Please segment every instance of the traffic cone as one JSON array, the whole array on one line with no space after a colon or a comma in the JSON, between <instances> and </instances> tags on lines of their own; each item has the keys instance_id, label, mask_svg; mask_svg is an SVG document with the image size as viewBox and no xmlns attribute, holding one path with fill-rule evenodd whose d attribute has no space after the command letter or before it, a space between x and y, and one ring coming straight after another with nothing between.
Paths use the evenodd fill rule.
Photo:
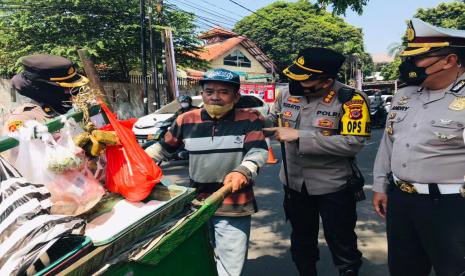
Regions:
<instances>
[{"instance_id":1,"label":"traffic cone","mask_svg":"<svg viewBox=\"0 0 465 276\"><path fill-rule=\"evenodd\" d=\"M275 158L270 142L270 139L268 138L266 138L266 140L268 148L268 158L266 162L266 164L275 164L279 161Z\"/></svg>"}]
</instances>

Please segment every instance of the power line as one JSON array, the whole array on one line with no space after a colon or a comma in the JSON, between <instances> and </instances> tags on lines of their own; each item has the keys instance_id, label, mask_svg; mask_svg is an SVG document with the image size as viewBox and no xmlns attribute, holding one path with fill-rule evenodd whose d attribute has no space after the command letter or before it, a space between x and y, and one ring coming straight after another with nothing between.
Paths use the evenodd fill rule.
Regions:
<instances>
[{"instance_id":1,"label":"power line","mask_svg":"<svg viewBox=\"0 0 465 276\"><path fill-rule=\"evenodd\" d=\"M230 12L228 13L236 15L242 18L243 16L243 15L236 13L234 13L234 12L223 8L223 7L215 5L214 3L211 3L205 0L200 0L203 2L207 4L215 7L226 12Z\"/></svg>"},{"instance_id":2,"label":"power line","mask_svg":"<svg viewBox=\"0 0 465 276\"><path fill-rule=\"evenodd\" d=\"M203 12L207 14L214 15L212 16L217 17L219 18L230 22L234 24L238 21L234 20L231 20L224 17L220 16L215 13L209 12L198 7L187 4L179 0L175 0L182 4L194 9L194 10L198 10ZM225 24L229 24L231 23L227 23Z\"/></svg>"},{"instance_id":3,"label":"power line","mask_svg":"<svg viewBox=\"0 0 465 276\"><path fill-rule=\"evenodd\" d=\"M273 23L273 21L272 21L264 16L263 16L260 14L240 4L233 0L229 0L229 1L246 10L270 22Z\"/></svg>"},{"instance_id":4,"label":"power line","mask_svg":"<svg viewBox=\"0 0 465 276\"><path fill-rule=\"evenodd\" d=\"M226 15L219 13L222 15L219 15L218 11L214 10L211 9L188 0L175 0L177 1L192 8L197 9L206 13L213 14L211 15L217 16L223 19L227 19L232 21L231 22L235 23L240 19L230 17ZM188 3L192 4L190 5L186 4ZM190 6L193 5L195 6Z\"/></svg>"},{"instance_id":5,"label":"power line","mask_svg":"<svg viewBox=\"0 0 465 276\"><path fill-rule=\"evenodd\" d=\"M215 19L209 18L202 16L200 16L194 13L186 11L182 9L175 5L171 4L172 5L166 5L167 7L177 11L186 13L194 16L199 19L207 22L216 26L221 26L219 27L225 26L229 29L231 29L232 25L229 23L225 22Z\"/></svg>"}]
</instances>

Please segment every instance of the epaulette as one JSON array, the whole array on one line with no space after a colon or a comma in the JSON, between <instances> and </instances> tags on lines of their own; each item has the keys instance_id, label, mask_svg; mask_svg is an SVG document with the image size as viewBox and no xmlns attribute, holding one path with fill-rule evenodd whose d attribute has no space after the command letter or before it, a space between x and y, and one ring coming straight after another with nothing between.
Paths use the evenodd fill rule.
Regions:
<instances>
[{"instance_id":1,"label":"epaulette","mask_svg":"<svg viewBox=\"0 0 465 276\"><path fill-rule=\"evenodd\" d=\"M458 93L459 91L465 87L465 79L463 80L461 80L456 83L450 90L450 91L454 93Z\"/></svg>"},{"instance_id":2,"label":"epaulette","mask_svg":"<svg viewBox=\"0 0 465 276\"><path fill-rule=\"evenodd\" d=\"M356 92L354 88L346 87L342 87L338 90L337 95L339 102L343 104L352 99Z\"/></svg>"}]
</instances>

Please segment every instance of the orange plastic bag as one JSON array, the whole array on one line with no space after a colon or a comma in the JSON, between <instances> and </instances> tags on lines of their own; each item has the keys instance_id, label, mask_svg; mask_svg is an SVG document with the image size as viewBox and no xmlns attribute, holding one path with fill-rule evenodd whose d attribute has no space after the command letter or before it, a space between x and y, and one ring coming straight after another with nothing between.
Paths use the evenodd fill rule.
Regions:
<instances>
[{"instance_id":1,"label":"orange plastic bag","mask_svg":"<svg viewBox=\"0 0 465 276\"><path fill-rule=\"evenodd\" d=\"M134 133L132 131L132 127L137 119L123 121L119 121L104 103L100 103L111 124L104 127L101 130L114 130L119 138L121 145L115 146L108 146L106 150L107 165L106 178L106 188L112 192L122 194L128 201L140 201L144 199L148 196L155 185L159 183L162 177L162 171L139 145L136 140Z\"/></svg>"}]
</instances>

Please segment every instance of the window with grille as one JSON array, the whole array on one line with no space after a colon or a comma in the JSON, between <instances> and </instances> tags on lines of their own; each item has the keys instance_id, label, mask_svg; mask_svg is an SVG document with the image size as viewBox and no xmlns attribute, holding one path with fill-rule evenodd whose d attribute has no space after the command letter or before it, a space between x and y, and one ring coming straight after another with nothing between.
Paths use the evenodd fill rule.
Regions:
<instances>
[{"instance_id":1,"label":"window with grille","mask_svg":"<svg viewBox=\"0 0 465 276\"><path fill-rule=\"evenodd\" d=\"M243 54L238 50L236 50L224 58L224 65L226 65L238 67L251 67L251 61Z\"/></svg>"}]
</instances>

